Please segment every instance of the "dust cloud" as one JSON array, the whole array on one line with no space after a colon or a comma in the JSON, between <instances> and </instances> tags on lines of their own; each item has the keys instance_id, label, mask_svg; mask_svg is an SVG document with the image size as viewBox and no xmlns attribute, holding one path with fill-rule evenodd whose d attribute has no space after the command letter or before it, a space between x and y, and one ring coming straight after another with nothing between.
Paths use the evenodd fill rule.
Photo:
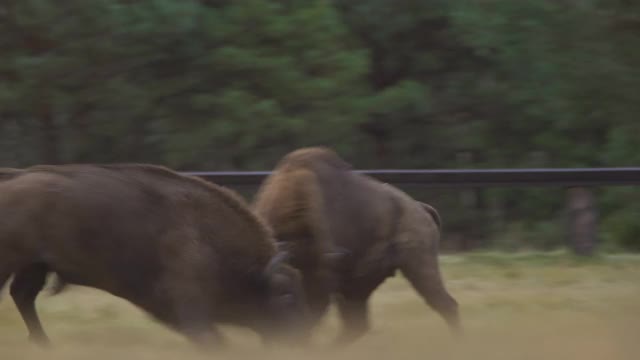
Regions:
<instances>
[{"instance_id":1,"label":"dust cloud","mask_svg":"<svg viewBox=\"0 0 640 360\"><path fill-rule=\"evenodd\" d=\"M277 348L265 349L255 335L241 328L222 328L230 343L229 349L218 353L202 354L193 349L183 338L149 319L146 315L122 300L93 289L74 287L63 293L52 297L43 292L38 299L37 305L45 328L54 343L52 349L40 349L26 342L26 329L5 289L0 300L0 359L89 359L93 360L112 359L256 359L351 359L440 359L508 360L527 359L632 360L640 357L640 256L611 257L592 262L580 263L561 257L522 258L496 255L492 256L442 256L442 267L448 288L460 304L465 333L464 339L456 340L450 335L444 322L437 314L427 307L401 276L390 279L376 292L371 304L372 330L356 343L344 349L336 349L328 346L338 331L340 323L333 309L316 333L313 349Z\"/></svg>"}]
</instances>

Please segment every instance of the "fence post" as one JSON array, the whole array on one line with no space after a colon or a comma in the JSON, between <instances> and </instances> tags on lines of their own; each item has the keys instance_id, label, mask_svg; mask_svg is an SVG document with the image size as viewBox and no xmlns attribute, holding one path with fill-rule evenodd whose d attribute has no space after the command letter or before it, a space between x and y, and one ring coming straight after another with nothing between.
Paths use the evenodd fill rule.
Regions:
<instances>
[{"instance_id":1,"label":"fence post","mask_svg":"<svg viewBox=\"0 0 640 360\"><path fill-rule=\"evenodd\" d=\"M597 240L597 226L598 216L592 192L589 189L581 187L568 188L567 195L568 221L569 245L577 255L584 256L589 256L593 254Z\"/></svg>"},{"instance_id":2,"label":"fence post","mask_svg":"<svg viewBox=\"0 0 640 360\"><path fill-rule=\"evenodd\" d=\"M486 234L486 206L482 187L469 187L460 191L460 200L467 225L468 226L462 234L463 241L462 250L467 251L476 249L484 245ZM472 167L477 164L478 152L472 149L466 149L456 152L457 165L461 168Z\"/></svg>"}]
</instances>

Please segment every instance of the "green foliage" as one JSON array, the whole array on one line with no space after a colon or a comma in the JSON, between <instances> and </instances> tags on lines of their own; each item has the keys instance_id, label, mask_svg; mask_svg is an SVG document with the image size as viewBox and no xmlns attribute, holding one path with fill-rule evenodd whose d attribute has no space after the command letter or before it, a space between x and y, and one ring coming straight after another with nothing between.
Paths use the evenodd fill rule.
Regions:
<instances>
[{"instance_id":1,"label":"green foliage","mask_svg":"<svg viewBox=\"0 0 640 360\"><path fill-rule=\"evenodd\" d=\"M210 7L197 1L160 0L145 2L100 1L90 4L74 0L59 7L48 0L18 2L5 14L7 40L13 48L12 56L3 58L1 67L9 74L0 87L4 118L39 122L38 117L50 116L56 125L55 134L41 134L54 144L55 154L49 154L40 161L155 161L178 167L239 168L255 166L277 159L282 151L311 142L333 142L337 134L321 130L338 125L347 133L361 117L356 100L366 91L361 80L367 68L366 53L361 49L349 49L349 35L331 4L319 0L303 6L286 7L271 1L242 1L219 7ZM266 158L251 156L258 148L274 146L274 154ZM33 36L35 45L26 47L20 40L26 36Z\"/></svg>"},{"instance_id":2,"label":"green foliage","mask_svg":"<svg viewBox=\"0 0 640 360\"><path fill-rule=\"evenodd\" d=\"M305 145L331 145L358 168L428 168L586 166L638 166L640 134L638 91L640 82L640 6L633 2L612 0L571 3L554 1L464 0L454 2L405 0L241 0L237 1L203 0L97 1L7 0L0 3L0 164L8 166L24 166L36 163L146 161L192 170L269 169L286 152ZM482 239L472 243L512 248L528 245L546 249L562 245L564 198L560 190L497 189L480 194L488 204L467 205L452 196L439 208L453 234ZM605 189L599 192L604 240L609 246L638 249L637 190Z\"/></svg>"}]
</instances>

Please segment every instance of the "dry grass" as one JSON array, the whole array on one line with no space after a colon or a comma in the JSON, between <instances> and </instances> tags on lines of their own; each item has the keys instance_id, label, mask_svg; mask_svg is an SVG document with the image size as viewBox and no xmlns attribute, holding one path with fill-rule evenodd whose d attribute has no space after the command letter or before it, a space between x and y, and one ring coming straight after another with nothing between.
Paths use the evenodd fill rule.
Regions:
<instances>
[{"instance_id":1,"label":"dry grass","mask_svg":"<svg viewBox=\"0 0 640 360\"><path fill-rule=\"evenodd\" d=\"M230 359L309 359L419 359L559 359L603 360L640 359L640 256L601 257L592 261L579 261L563 254L529 254L522 256L490 254L476 254L464 256L442 256L442 265L449 289L460 303L467 334L464 343L456 343L449 334L442 320L422 302L401 277L390 279L374 296L372 306L373 330L353 346L341 351L333 351L321 346L334 336L339 324L333 312L317 334L318 351L288 349L264 350L254 335L241 329L224 328L232 343L232 350L217 356L198 354L180 337L151 321L142 313L124 301L91 289L76 288L55 297L40 296L38 305L45 326L56 347L46 352L26 343L26 331L13 304L5 293L0 304L0 359L177 359L225 358Z\"/></svg>"}]
</instances>

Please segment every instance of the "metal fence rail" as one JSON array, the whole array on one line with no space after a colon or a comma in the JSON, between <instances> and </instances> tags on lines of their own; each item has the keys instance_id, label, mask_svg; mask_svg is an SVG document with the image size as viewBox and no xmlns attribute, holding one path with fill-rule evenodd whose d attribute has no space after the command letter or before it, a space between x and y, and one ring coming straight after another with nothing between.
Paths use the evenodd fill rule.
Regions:
<instances>
[{"instance_id":1,"label":"metal fence rail","mask_svg":"<svg viewBox=\"0 0 640 360\"><path fill-rule=\"evenodd\" d=\"M364 170L355 170L355 172L366 174L385 182L394 184L417 185L429 187L501 187L524 186L528 187L537 186L578 187L601 186L640 185L640 167L618 167L616 168L540 168L518 169L466 169L444 170L392 170L388 169ZM226 171L213 172L201 171L181 172L187 175L195 175L218 184L227 186L242 185L259 185L269 175L271 171L246 171L242 172Z\"/></svg>"},{"instance_id":2,"label":"metal fence rail","mask_svg":"<svg viewBox=\"0 0 640 360\"><path fill-rule=\"evenodd\" d=\"M418 185L428 187L463 188L512 187L565 187L570 189L567 193L568 221L568 243L578 255L591 255L597 245L597 211L592 194L587 188L599 186L627 186L640 185L640 167L627 167L625 168L557 168L513 169L466 169L442 170L354 170L360 173L366 174L385 182L397 185ZM260 184L271 172L261 171L237 172L229 171L217 172L193 171L182 174L199 176L209 181L226 186L255 186Z\"/></svg>"}]
</instances>

